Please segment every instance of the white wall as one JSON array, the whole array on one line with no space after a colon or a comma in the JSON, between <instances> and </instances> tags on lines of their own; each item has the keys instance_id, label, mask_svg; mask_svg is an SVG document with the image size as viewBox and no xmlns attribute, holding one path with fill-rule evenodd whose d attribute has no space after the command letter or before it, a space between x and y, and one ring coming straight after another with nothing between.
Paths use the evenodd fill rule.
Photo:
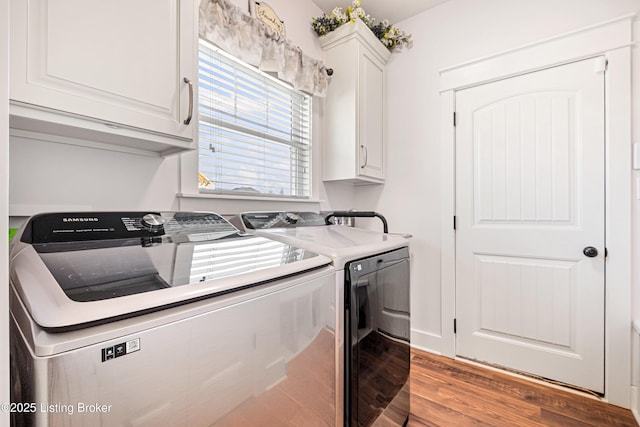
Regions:
<instances>
[{"instance_id":1,"label":"white wall","mask_svg":"<svg viewBox=\"0 0 640 427\"><path fill-rule=\"evenodd\" d=\"M634 282L633 307L634 319L640 320L640 217L640 164L634 166L634 195L636 200L633 205L634 209L633 239L634 247ZM634 143L640 145L640 19L635 21L634 30L634 39L637 43L632 52L633 79L632 86L632 105L633 128L632 139Z\"/></svg>"},{"instance_id":2,"label":"white wall","mask_svg":"<svg viewBox=\"0 0 640 427\"><path fill-rule=\"evenodd\" d=\"M8 166L9 162L8 143L8 59L9 21L8 2L0 2L0 172L0 228L3 234L3 239L7 239L8 220ZM8 313L8 246L5 240L1 240L0 247L0 382L0 403L9 401L9 355L8 350L9 346ZM9 412L0 411L0 426L9 425Z\"/></svg>"},{"instance_id":3,"label":"white wall","mask_svg":"<svg viewBox=\"0 0 640 427\"><path fill-rule=\"evenodd\" d=\"M387 67L387 182L384 187L365 187L357 189L357 204L360 209L376 209L388 218L391 230L411 232L414 236L412 243L413 268L412 307L412 344L440 353L443 343L440 338L443 329L453 325L441 325L440 252L440 233L441 221L452 222L452 218L440 218L440 125L439 70L454 65L597 23L632 12L640 11L640 0L541 0L534 2L519 0L453 0L399 23L401 28L412 34L415 47L405 52L393 55ZM638 141L640 118L638 113L640 72L634 71L635 141ZM636 303L636 313L640 304Z\"/></svg>"},{"instance_id":4,"label":"white wall","mask_svg":"<svg viewBox=\"0 0 640 427\"><path fill-rule=\"evenodd\" d=\"M640 165L634 165L633 183L634 193L636 199L633 205L633 218L634 222L632 227L633 233L633 262L634 268L633 273L632 304L633 315L635 326L640 325L640 210ZM632 65L634 72L634 79L632 87L632 115L634 124L632 138L634 144L640 145L640 75L640 46L636 45L632 51ZM638 423L640 423L640 328L634 327L632 343L632 398L631 407ZM634 40L640 43L640 20L634 24Z\"/></svg>"},{"instance_id":5,"label":"white wall","mask_svg":"<svg viewBox=\"0 0 640 427\"><path fill-rule=\"evenodd\" d=\"M323 186L317 173L314 186L316 203L295 203L242 201L231 199L178 198L175 194L183 192L180 180L180 155L161 159L19 137L10 137L11 156L10 186L9 190L11 225L16 227L29 215L44 211L85 210L160 210L191 209L212 210L227 215L246 210L277 209L321 210L351 208L354 197L353 187L334 184ZM302 48L306 55L322 58L322 53L316 37L310 26L311 17L320 15L322 11L309 0L291 2L284 0L273 0L268 3L285 23L288 39ZM317 98L313 104L314 114L313 142L314 146L313 170L321 172L322 102ZM232 0L237 6L248 12L247 0ZM191 153L192 165L196 167L196 157Z\"/></svg>"}]
</instances>

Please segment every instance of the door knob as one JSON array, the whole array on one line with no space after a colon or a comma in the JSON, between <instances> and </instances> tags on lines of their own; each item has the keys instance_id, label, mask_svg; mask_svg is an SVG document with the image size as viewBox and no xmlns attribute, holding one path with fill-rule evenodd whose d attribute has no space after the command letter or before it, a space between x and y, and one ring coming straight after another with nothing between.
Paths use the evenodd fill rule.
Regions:
<instances>
[{"instance_id":1,"label":"door knob","mask_svg":"<svg viewBox=\"0 0 640 427\"><path fill-rule=\"evenodd\" d=\"M588 257L595 257L598 255L598 251L596 248L591 246L588 246L583 249L583 254Z\"/></svg>"}]
</instances>

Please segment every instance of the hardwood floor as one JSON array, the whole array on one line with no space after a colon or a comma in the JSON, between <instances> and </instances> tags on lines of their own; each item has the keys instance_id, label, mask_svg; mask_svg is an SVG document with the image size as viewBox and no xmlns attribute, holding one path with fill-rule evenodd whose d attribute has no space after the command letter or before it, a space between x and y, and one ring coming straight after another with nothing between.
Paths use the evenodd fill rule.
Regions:
<instances>
[{"instance_id":1,"label":"hardwood floor","mask_svg":"<svg viewBox=\"0 0 640 427\"><path fill-rule=\"evenodd\" d=\"M575 427L638 427L630 411L589 397L523 379L491 369L412 349L410 383L410 414L408 427L439 427L493 426L508 427L548 426ZM247 426L334 426L332 397L333 375L333 354L333 334L321 333L308 348L291 361L286 378L268 391L247 400L216 422L216 426L242 427ZM402 418L390 411L373 422L376 427L397 427ZM406 389L399 392L398 398L406 399Z\"/></svg>"},{"instance_id":2,"label":"hardwood floor","mask_svg":"<svg viewBox=\"0 0 640 427\"><path fill-rule=\"evenodd\" d=\"M508 374L412 349L411 374L411 412L408 427L433 426L453 427L474 426L535 426L590 427L637 426L631 411L588 397L518 378Z\"/></svg>"}]
</instances>

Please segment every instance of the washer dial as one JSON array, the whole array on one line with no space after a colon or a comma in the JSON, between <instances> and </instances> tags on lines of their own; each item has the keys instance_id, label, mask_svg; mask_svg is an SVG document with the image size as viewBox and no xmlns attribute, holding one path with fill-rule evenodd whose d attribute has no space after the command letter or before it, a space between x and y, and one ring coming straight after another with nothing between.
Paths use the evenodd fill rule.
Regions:
<instances>
[{"instance_id":1,"label":"washer dial","mask_svg":"<svg viewBox=\"0 0 640 427\"><path fill-rule=\"evenodd\" d=\"M157 232L163 230L165 220L161 215L150 213L143 216L141 222L143 226L147 229L152 232Z\"/></svg>"}]
</instances>

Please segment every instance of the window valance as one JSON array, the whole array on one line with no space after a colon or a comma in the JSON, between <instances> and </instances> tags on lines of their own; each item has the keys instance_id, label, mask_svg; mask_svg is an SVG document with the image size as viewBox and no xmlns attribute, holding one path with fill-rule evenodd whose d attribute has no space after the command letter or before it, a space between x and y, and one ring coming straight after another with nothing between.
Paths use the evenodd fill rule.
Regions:
<instances>
[{"instance_id":1,"label":"window valance","mask_svg":"<svg viewBox=\"0 0 640 427\"><path fill-rule=\"evenodd\" d=\"M324 96L329 82L327 70L322 62L303 54L300 48L296 46L260 21L247 14L226 0L201 0L199 15L199 33L201 37L214 44L235 57L264 71L277 73L278 78L292 84L295 89L319 96Z\"/></svg>"}]
</instances>

